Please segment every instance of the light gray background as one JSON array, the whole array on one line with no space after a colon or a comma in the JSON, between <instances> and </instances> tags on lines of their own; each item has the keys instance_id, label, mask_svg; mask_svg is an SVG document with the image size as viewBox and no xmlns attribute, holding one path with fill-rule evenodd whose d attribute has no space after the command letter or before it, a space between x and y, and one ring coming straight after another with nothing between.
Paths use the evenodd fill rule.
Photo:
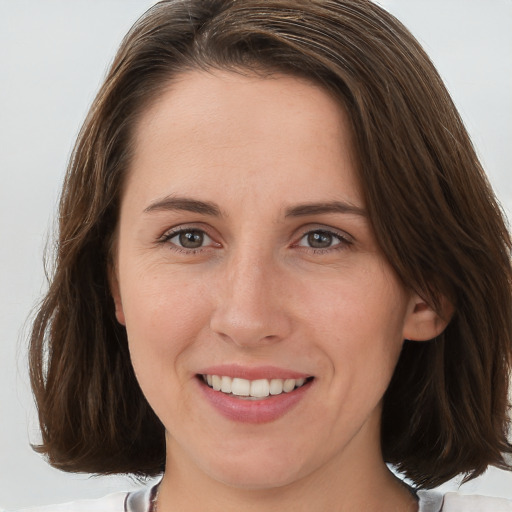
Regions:
<instances>
[{"instance_id":1,"label":"light gray background","mask_svg":"<svg viewBox=\"0 0 512 512\"><path fill-rule=\"evenodd\" d=\"M52 226L59 188L74 138L121 38L131 25L154 0L0 0L0 369L0 506L11 508L96 496L137 485L127 477L93 478L89 476L64 474L52 469L29 448L29 441L37 442L38 434L26 368L26 319L45 287L41 255ZM443 76L460 110L497 193L509 217L512 210L512 97L512 0L381 0L381 4L402 20L422 42ZM512 474L490 470L485 476L465 486L462 490L512 498Z\"/></svg>"}]
</instances>

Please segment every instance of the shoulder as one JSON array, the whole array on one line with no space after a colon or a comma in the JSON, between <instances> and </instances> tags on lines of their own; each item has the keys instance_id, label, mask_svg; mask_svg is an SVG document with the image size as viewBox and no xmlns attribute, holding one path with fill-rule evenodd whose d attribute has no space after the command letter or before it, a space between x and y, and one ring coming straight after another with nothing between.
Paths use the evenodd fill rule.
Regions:
<instances>
[{"instance_id":1,"label":"shoulder","mask_svg":"<svg viewBox=\"0 0 512 512\"><path fill-rule=\"evenodd\" d=\"M434 491L418 491L418 496L420 500L420 512L512 512L512 501L504 498L499 498L477 495L465 495L453 492L450 492L444 495Z\"/></svg>"},{"instance_id":2,"label":"shoulder","mask_svg":"<svg viewBox=\"0 0 512 512\"><path fill-rule=\"evenodd\" d=\"M76 501L72 502L18 510L17 512L149 512L151 509L151 503L156 493L158 484L151 487L144 487L138 490L130 492L117 492L98 499L92 499ZM0 512L8 512L0 508Z\"/></svg>"},{"instance_id":3,"label":"shoulder","mask_svg":"<svg viewBox=\"0 0 512 512\"><path fill-rule=\"evenodd\" d=\"M23 509L17 512L103 512L124 512L125 508L124 504L129 493L125 492L119 492L97 499L88 499L54 505L50 505L39 507ZM0 512L8 512L1 509Z\"/></svg>"},{"instance_id":4,"label":"shoulder","mask_svg":"<svg viewBox=\"0 0 512 512\"><path fill-rule=\"evenodd\" d=\"M504 498L497 498L478 495L463 495L456 493L447 493L444 498L443 512L512 512L512 501Z\"/></svg>"}]
</instances>

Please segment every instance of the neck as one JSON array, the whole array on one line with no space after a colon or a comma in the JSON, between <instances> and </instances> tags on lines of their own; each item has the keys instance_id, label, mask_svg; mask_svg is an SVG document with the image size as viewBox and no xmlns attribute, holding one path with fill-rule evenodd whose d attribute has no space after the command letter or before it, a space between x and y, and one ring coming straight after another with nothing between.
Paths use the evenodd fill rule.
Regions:
<instances>
[{"instance_id":1,"label":"neck","mask_svg":"<svg viewBox=\"0 0 512 512\"><path fill-rule=\"evenodd\" d=\"M180 447L168 440L168 452L167 469L161 484L158 502L158 512L195 512L202 509L211 512L263 512L354 512L416 512L418 508L416 500L405 486L389 471L382 458L378 436L369 437L360 431L344 450L305 476L290 483L276 487L260 489L239 488L219 481L202 471L180 451ZM363 428L371 428L370 424Z\"/></svg>"}]
</instances>

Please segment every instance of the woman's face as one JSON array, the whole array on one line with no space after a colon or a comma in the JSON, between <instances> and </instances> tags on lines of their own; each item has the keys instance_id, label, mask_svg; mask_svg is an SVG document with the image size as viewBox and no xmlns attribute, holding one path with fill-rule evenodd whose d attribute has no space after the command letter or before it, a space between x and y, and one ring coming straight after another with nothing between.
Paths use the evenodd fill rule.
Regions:
<instances>
[{"instance_id":1,"label":"woman's face","mask_svg":"<svg viewBox=\"0 0 512 512\"><path fill-rule=\"evenodd\" d=\"M288 76L265 78L222 72L190 72L179 77L141 119L136 130L134 159L126 182L119 222L113 290L118 320L126 326L133 365L143 392L166 428L168 465L236 487L261 488L285 485L312 474L381 459L379 443L380 404L398 358L404 337L411 336L419 299L402 286L377 246L357 179L349 125L343 109L321 88Z\"/></svg>"}]
</instances>

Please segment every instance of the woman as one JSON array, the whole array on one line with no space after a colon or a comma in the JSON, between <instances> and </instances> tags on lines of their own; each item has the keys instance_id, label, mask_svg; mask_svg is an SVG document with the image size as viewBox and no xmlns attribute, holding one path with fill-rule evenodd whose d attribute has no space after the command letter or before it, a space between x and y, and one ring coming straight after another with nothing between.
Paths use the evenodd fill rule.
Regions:
<instances>
[{"instance_id":1,"label":"woman","mask_svg":"<svg viewBox=\"0 0 512 512\"><path fill-rule=\"evenodd\" d=\"M394 464L419 489L429 489L460 473L474 478L492 464L507 469L507 396L512 346L510 240L499 209L456 110L428 58L407 30L383 10L366 0L326 1L163 1L148 11L127 35L79 135L62 194L56 271L33 328L31 352L32 381L39 409L43 441L39 449L55 467L70 471L164 475L159 486L145 492L116 496L88 505L91 510L166 511L222 510L393 511L509 510L508 501L438 495L409 488L388 471L386 462Z\"/></svg>"}]
</instances>

